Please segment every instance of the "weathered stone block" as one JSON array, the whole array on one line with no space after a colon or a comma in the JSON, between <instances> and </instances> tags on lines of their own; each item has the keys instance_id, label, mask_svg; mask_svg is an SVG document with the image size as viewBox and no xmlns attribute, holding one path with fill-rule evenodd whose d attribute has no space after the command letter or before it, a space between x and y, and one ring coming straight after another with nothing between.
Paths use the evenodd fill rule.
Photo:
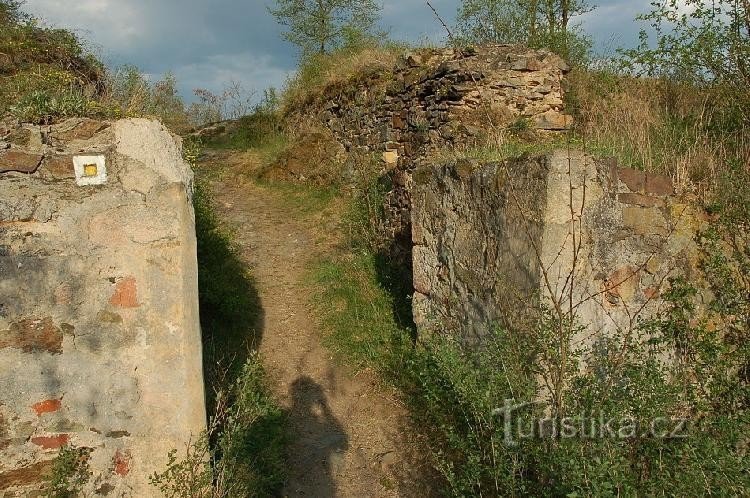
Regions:
<instances>
[{"instance_id":1,"label":"weathered stone block","mask_svg":"<svg viewBox=\"0 0 750 498\"><path fill-rule=\"evenodd\" d=\"M629 168L619 168L617 172L619 179L633 192L640 193L645 191L646 175L644 172Z\"/></svg>"},{"instance_id":2,"label":"weathered stone block","mask_svg":"<svg viewBox=\"0 0 750 498\"><path fill-rule=\"evenodd\" d=\"M41 164L43 155L12 149L0 151L0 173L11 172L18 172L30 174L35 172Z\"/></svg>"},{"instance_id":3,"label":"weathered stone block","mask_svg":"<svg viewBox=\"0 0 750 498\"><path fill-rule=\"evenodd\" d=\"M565 130L570 128L573 124L573 116L567 115L555 110L550 110L534 118L535 126L540 129L545 130Z\"/></svg>"},{"instance_id":4,"label":"weathered stone block","mask_svg":"<svg viewBox=\"0 0 750 498\"><path fill-rule=\"evenodd\" d=\"M671 178L661 175L648 174L646 177L645 187L645 191L650 194L662 196L669 196L674 194L674 187Z\"/></svg>"},{"instance_id":5,"label":"weathered stone block","mask_svg":"<svg viewBox=\"0 0 750 498\"><path fill-rule=\"evenodd\" d=\"M166 467L169 450L183 452L187 442L194 439L206 428L201 341L198 312L196 247L192 198L192 172L181 156L180 143L158 122L136 119L109 124L77 119L54 127L51 145L39 144L39 155L32 154L30 172L39 160L43 168L27 175L0 175L0 347L0 496L34 496L50 466L47 461L66 443L91 450L89 462L93 476L84 494L91 497L101 490L113 496L154 496L147 476ZM106 155L110 174L107 184L91 188L80 188L71 174L72 156L82 153ZM32 139L40 129L32 128Z\"/></svg>"},{"instance_id":6,"label":"weathered stone block","mask_svg":"<svg viewBox=\"0 0 750 498\"><path fill-rule=\"evenodd\" d=\"M660 198L641 194L631 193L622 193L618 195L619 201L626 204L630 204L645 207L661 207L665 206L665 200Z\"/></svg>"},{"instance_id":7,"label":"weathered stone block","mask_svg":"<svg viewBox=\"0 0 750 498\"><path fill-rule=\"evenodd\" d=\"M414 287L414 318L421 334L448 333L472 343L480 341L498 324L525 330L539 309L540 301L552 307L554 302L575 302L576 321L588 328L579 340L589 340L597 334L617 333L633 324L633 312L646 318L656 311L655 299L661 294L660 284L669 275L694 271L698 261L690 256L700 224L688 222L699 216L678 216L688 208L672 199L645 195L646 176L634 170L620 170L619 179L635 192L622 193L611 163L597 161L581 152L560 150L548 155L494 164L472 162L421 167L415 174L411 217Z\"/></svg>"},{"instance_id":8,"label":"weathered stone block","mask_svg":"<svg viewBox=\"0 0 750 498\"><path fill-rule=\"evenodd\" d=\"M37 319L32 318L30 319L25 319L15 323L11 323L9 331L0 331L0 350L7 348L13 348L18 349L26 353L45 352L55 354L63 353L62 349L63 335L62 330L54 325L51 318Z\"/></svg>"}]
</instances>

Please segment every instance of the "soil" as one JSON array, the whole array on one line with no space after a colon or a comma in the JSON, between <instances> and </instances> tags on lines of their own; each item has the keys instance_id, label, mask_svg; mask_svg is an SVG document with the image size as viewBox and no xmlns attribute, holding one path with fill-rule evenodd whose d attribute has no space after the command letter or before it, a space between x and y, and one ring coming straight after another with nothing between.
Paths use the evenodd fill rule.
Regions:
<instances>
[{"instance_id":1,"label":"soil","mask_svg":"<svg viewBox=\"0 0 750 498\"><path fill-rule=\"evenodd\" d=\"M272 382L274 392L279 402L289 413L288 479L282 495L292 497L358 497L426 496L423 472L408 426L406 412L392 392L382 386L372 372L366 371L354 374L321 344L321 330L311 300L314 289L309 280L309 272L316 259L336 246L339 231L335 204L320 212L306 213L280 191L254 179L260 161L251 153L209 151L200 171L212 171L207 179L220 220L231 230L241 258L255 279L262 304L264 320L259 349Z\"/></svg>"}]
</instances>

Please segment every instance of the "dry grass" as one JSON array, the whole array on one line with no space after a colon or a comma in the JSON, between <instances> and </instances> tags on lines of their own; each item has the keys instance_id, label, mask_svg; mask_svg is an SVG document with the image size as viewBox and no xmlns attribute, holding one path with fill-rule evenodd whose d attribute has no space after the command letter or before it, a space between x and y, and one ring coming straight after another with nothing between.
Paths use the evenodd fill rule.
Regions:
<instances>
[{"instance_id":1,"label":"dry grass","mask_svg":"<svg viewBox=\"0 0 750 498\"><path fill-rule=\"evenodd\" d=\"M750 140L746 126L730 115L732 109L727 106L727 96L717 89L707 90L663 81L632 78L603 73L577 71L570 75L570 103L578 116L576 133L583 141L585 147L594 153L613 156L628 166L671 176L680 192L694 192L706 201L715 194L720 178L734 164L750 164Z\"/></svg>"},{"instance_id":2,"label":"dry grass","mask_svg":"<svg viewBox=\"0 0 750 498\"><path fill-rule=\"evenodd\" d=\"M282 110L284 114L301 109L312 104L321 97L334 91L350 88L356 88L355 82L364 81L372 77L379 78L390 73L404 49L396 46L374 47L375 46L348 50L344 49L331 54L314 56L301 63L297 74L287 82L282 101Z\"/></svg>"}]
</instances>

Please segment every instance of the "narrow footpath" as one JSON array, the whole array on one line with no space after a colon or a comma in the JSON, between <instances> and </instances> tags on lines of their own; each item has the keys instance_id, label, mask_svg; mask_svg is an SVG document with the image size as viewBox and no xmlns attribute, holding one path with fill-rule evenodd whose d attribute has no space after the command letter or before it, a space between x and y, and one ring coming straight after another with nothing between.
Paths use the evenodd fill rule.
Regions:
<instances>
[{"instance_id":1,"label":"narrow footpath","mask_svg":"<svg viewBox=\"0 0 750 498\"><path fill-rule=\"evenodd\" d=\"M279 402L289 413L291 442L288 451L289 474L284 497L358 497L425 496L411 480L420 473L408 464L411 445L405 441L405 409L367 371L354 375L335 362L330 352L321 345L321 335L311 302L312 287L307 279L311 263L335 245L336 219L328 213L304 213L278 190L260 184L253 179L253 169L258 165L252 154L208 151L201 170L210 172L207 182L213 195L215 208L223 224L231 230L241 258L248 266L256 281L264 316L259 347Z\"/></svg>"}]
</instances>

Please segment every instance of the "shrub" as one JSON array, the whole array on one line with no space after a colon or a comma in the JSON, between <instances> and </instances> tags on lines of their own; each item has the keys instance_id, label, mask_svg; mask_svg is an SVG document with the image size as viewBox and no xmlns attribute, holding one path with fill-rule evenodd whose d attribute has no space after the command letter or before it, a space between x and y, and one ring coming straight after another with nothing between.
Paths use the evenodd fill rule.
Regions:
<instances>
[{"instance_id":1,"label":"shrub","mask_svg":"<svg viewBox=\"0 0 750 498\"><path fill-rule=\"evenodd\" d=\"M170 451L168 463L164 471L153 474L150 478L150 483L168 498L243 498L272 496L278 493L285 479L284 437L285 417L282 411L274 402L268 390L261 361L257 354L252 354L248 359L233 385L225 391L219 391L217 410L211 420L209 431L188 446L185 458L178 459L176 450Z\"/></svg>"},{"instance_id":2,"label":"shrub","mask_svg":"<svg viewBox=\"0 0 750 498\"><path fill-rule=\"evenodd\" d=\"M698 306L698 291L684 279L672 279L659 314L617 335L600 337L589 344L571 347L571 338L585 332L587 326L553 310L537 309L537 322L517 330L498 328L479 344L466 344L439 331L423 331L416 341L411 328L398 319L399 289L386 279L374 246L361 238L369 232L358 227L349 231L355 238L348 251L320 263L314 275L321 289L318 304L329 344L339 357L362 368L373 368L400 391L418 429L426 436L435 470L444 478L439 486L450 496L568 496L741 495L750 485L747 460L750 390L750 354L749 331L750 255L746 226L749 207L746 172L740 167L722 181L742 183L744 190L724 199L721 222L703 236L706 281L713 297L709 305ZM366 199L357 202L348 220L358 226L371 219ZM568 421L575 427L596 428L593 437L581 429L571 438L560 431ZM518 437L516 427L535 431L532 437Z\"/></svg>"},{"instance_id":3,"label":"shrub","mask_svg":"<svg viewBox=\"0 0 750 498\"><path fill-rule=\"evenodd\" d=\"M49 498L74 498L80 496L85 485L89 482L91 475L88 461L91 450L86 448L77 448L71 445L67 445L61 448L54 463L51 475L48 478L48 483L45 489L45 496Z\"/></svg>"}]
</instances>

